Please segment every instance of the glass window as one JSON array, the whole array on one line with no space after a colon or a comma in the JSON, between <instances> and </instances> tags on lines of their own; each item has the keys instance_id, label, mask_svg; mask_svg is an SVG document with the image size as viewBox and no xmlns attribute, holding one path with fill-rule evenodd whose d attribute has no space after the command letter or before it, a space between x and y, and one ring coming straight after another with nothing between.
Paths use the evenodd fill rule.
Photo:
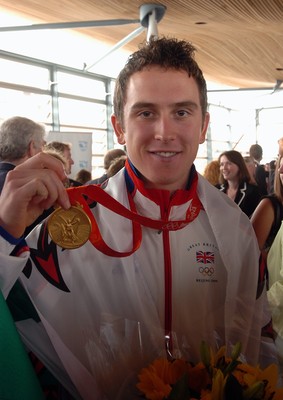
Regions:
<instances>
[{"instance_id":1,"label":"glass window","mask_svg":"<svg viewBox=\"0 0 283 400\"><path fill-rule=\"evenodd\" d=\"M33 93L7 89L0 88L0 101L1 119L5 119L16 115L23 116L48 125L52 125L52 116L51 97L46 95L41 95Z\"/></svg>"},{"instance_id":2,"label":"glass window","mask_svg":"<svg viewBox=\"0 0 283 400\"><path fill-rule=\"evenodd\" d=\"M19 62L12 61L4 59L0 59L1 81L16 84L35 87L45 90L49 90L49 72L47 68L31 65Z\"/></svg>"},{"instance_id":3,"label":"glass window","mask_svg":"<svg viewBox=\"0 0 283 400\"><path fill-rule=\"evenodd\" d=\"M91 102L82 101L70 99L59 97L59 106L60 124L71 126L89 127L105 129L107 128L106 123L106 106L103 104L99 104Z\"/></svg>"},{"instance_id":4,"label":"glass window","mask_svg":"<svg viewBox=\"0 0 283 400\"><path fill-rule=\"evenodd\" d=\"M63 93L77 95L94 99L105 100L106 96L105 83L102 81L95 80L87 77L83 77L75 75L70 73L58 72L57 74L58 88L58 92Z\"/></svg>"},{"instance_id":5,"label":"glass window","mask_svg":"<svg viewBox=\"0 0 283 400\"><path fill-rule=\"evenodd\" d=\"M282 114L283 116L283 111L282 107L278 107L278 108L263 109L258 111L260 112L258 113L259 117L259 123L261 124L265 124L269 125L272 120L273 125L275 123L281 123L282 125L283 119Z\"/></svg>"}]
</instances>

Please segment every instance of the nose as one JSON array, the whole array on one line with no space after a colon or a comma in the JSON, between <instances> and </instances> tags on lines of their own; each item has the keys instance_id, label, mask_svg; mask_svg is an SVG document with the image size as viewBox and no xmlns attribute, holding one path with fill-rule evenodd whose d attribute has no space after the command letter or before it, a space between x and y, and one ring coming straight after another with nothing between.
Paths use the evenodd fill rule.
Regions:
<instances>
[{"instance_id":1,"label":"nose","mask_svg":"<svg viewBox=\"0 0 283 400\"><path fill-rule=\"evenodd\" d=\"M156 124L155 131L156 129L155 138L157 140L158 140L166 142L174 140L176 138L176 134L174 130L174 126L172 121L169 117L165 116L161 116Z\"/></svg>"}]
</instances>

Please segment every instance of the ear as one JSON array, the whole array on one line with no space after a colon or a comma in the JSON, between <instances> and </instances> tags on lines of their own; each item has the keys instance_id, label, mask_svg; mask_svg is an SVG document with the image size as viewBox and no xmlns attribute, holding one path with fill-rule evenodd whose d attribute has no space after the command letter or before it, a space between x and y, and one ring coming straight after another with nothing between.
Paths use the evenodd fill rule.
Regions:
<instances>
[{"instance_id":1,"label":"ear","mask_svg":"<svg viewBox=\"0 0 283 400\"><path fill-rule=\"evenodd\" d=\"M206 138L206 134L208 127L210 119L210 114L207 112L206 112L203 123L202 129L199 140L199 144L200 144L204 143Z\"/></svg>"},{"instance_id":2,"label":"ear","mask_svg":"<svg viewBox=\"0 0 283 400\"><path fill-rule=\"evenodd\" d=\"M35 148L33 140L30 141L32 142L30 142L28 147L27 154L29 158L35 155L36 154L35 152Z\"/></svg>"},{"instance_id":3,"label":"ear","mask_svg":"<svg viewBox=\"0 0 283 400\"><path fill-rule=\"evenodd\" d=\"M119 144L121 144L121 145L126 143L125 137L125 133L120 122L118 121L117 117L113 114L111 117L111 122L113 127Z\"/></svg>"}]
</instances>

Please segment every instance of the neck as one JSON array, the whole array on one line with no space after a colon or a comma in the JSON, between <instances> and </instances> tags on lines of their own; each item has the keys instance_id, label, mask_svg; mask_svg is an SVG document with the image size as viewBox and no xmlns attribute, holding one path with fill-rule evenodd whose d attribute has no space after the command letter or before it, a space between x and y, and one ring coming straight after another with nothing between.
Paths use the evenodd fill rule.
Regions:
<instances>
[{"instance_id":1,"label":"neck","mask_svg":"<svg viewBox=\"0 0 283 400\"><path fill-rule=\"evenodd\" d=\"M228 180L228 187L231 189L237 190L239 186L239 182L236 180Z\"/></svg>"},{"instance_id":2,"label":"neck","mask_svg":"<svg viewBox=\"0 0 283 400\"><path fill-rule=\"evenodd\" d=\"M3 162L11 164L17 166L21 164L28 159L28 157L24 157L19 159L13 160L3 160Z\"/></svg>"}]
</instances>

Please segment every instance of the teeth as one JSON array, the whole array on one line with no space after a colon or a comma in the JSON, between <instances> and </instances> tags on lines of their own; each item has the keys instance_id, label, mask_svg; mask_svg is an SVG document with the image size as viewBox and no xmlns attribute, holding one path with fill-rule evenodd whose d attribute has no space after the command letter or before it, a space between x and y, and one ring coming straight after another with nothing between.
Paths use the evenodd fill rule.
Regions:
<instances>
[{"instance_id":1,"label":"teeth","mask_svg":"<svg viewBox=\"0 0 283 400\"><path fill-rule=\"evenodd\" d=\"M164 157L170 157L175 155L177 153L175 152L156 152L156 154L161 156Z\"/></svg>"}]
</instances>

